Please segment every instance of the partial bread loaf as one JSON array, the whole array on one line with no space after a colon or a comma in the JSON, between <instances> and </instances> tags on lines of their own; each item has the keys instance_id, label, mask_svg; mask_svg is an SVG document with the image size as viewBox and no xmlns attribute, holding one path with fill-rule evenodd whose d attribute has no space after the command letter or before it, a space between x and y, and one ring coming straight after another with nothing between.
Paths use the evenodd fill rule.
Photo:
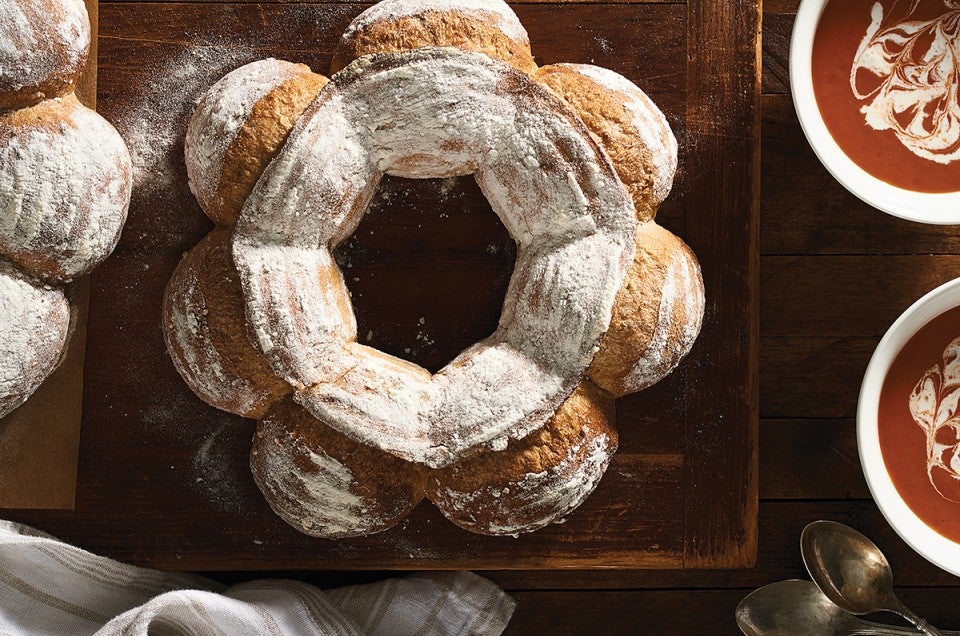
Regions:
<instances>
[{"instance_id":1,"label":"partial bread loaf","mask_svg":"<svg viewBox=\"0 0 960 636\"><path fill-rule=\"evenodd\" d=\"M426 470L384 452L356 442L326 426L301 407L288 400L278 404L259 421L251 453L251 465L254 477L275 512L299 531L318 537L337 538L376 533L391 527L403 518L424 498Z\"/></svg>"},{"instance_id":2,"label":"partial bread loaf","mask_svg":"<svg viewBox=\"0 0 960 636\"><path fill-rule=\"evenodd\" d=\"M641 391L665 378L690 351L700 331L704 310L704 286L698 263L694 254L679 238L649 220L638 227L635 260L618 295L609 329L600 341L600 348L587 374L593 381L617 397Z\"/></svg>"},{"instance_id":3,"label":"partial bread loaf","mask_svg":"<svg viewBox=\"0 0 960 636\"><path fill-rule=\"evenodd\" d=\"M63 96L73 91L85 64L90 42L90 28L88 15L83 0L4 0L0 5L0 110L20 108L36 104L44 100Z\"/></svg>"},{"instance_id":4,"label":"partial bread loaf","mask_svg":"<svg viewBox=\"0 0 960 636\"><path fill-rule=\"evenodd\" d=\"M610 70L591 65L579 64L556 64L538 69L535 77L556 92L574 108L609 154L624 184L632 195L639 220L646 221L652 219L660 205L670 192L677 167L677 142L663 113L641 89L622 76Z\"/></svg>"},{"instance_id":5,"label":"partial bread loaf","mask_svg":"<svg viewBox=\"0 0 960 636\"><path fill-rule=\"evenodd\" d=\"M132 168L128 150L116 130L95 112L81 105L72 91L80 75L90 43L89 23L83 0L18 0L0 2L0 418L24 402L58 365L69 334L70 308L62 286L91 271L110 254L119 238L131 194Z\"/></svg>"},{"instance_id":6,"label":"partial bread loaf","mask_svg":"<svg viewBox=\"0 0 960 636\"><path fill-rule=\"evenodd\" d=\"M0 416L5 415L21 405L39 386L58 364L69 334L71 311L63 290L29 280L17 269L0 263Z\"/></svg>"},{"instance_id":7,"label":"partial bread loaf","mask_svg":"<svg viewBox=\"0 0 960 636\"><path fill-rule=\"evenodd\" d=\"M331 66L331 73L336 73L358 58L369 54L402 52L424 47L453 47L461 50L480 52L505 62L526 73L532 73L536 68L526 30L506 3L501 0L382 0L364 12L349 25L337 46Z\"/></svg>"},{"instance_id":8,"label":"partial bread loaf","mask_svg":"<svg viewBox=\"0 0 960 636\"><path fill-rule=\"evenodd\" d=\"M204 97L198 105L191 120L185 139L186 163L191 190L208 216L219 225L235 224L243 204L263 170L282 145L297 119L327 81L325 77L312 73L308 67L271 58L245 65L224 77Z\"/></svg>"},{"instance_id":9,"label":"partial bread loaf","mask_svg":"<svg viewBox=\"0 0 960 636\"><path fill-rule=\"evenodd\" d=\"M511 441L504 450L497 452L485 451L432 474L427 495L452 522L473 532L496 535L532 532L552 522L560 522L589 496L597 486L617 448L618 438L614 425L615 415L613 398L585 380L558 409L544 426L521 440Z\"/></svg>"},{"instance_id":10,"label":"partial bread loaf","mask_svg":"<svg viewBox=\"0 0 960 636\"><path fill-rule=\"evenodd\" d=\"M291 388L276 375L263 360L246 328L242 290L230 253L231 232L223 227L214 230L183 258L170 280L163 307L164 333L168 350L182 376L193 391L207 403L220 409L246 417L260 418L271 405L291 392Z\"/></svg>"},{"instance_id":11,"label":"partial bread loaf","mask_svg":"<svg viewBox=\"0 0 960 636\"><path fill-rule=\"evenodd\" d=\"M257 482L274 511L301 532L330 539L379 532L397 523L425 494L451 521L473 532L498 535L528 532L565 519L597 486L617 447L613 397L646 388L670 372L690 349L701 325L704 305L700 268L687 245L651 220L673 184L678 147L666 119L644 92L620 75L588 65L555 65L537 70L525 31L505 3L476 0L384 0L354 19L337 48L329 82L301 66L272 59L250 64L227 75L199 102L186 139L186 160L192 189L217 228L181 262L167 289L164 326L172 360L199 397L225 410L260 419L250 462ZM496 333L468 348L437 374L359 343L345 279L329 251L356 228L384 173L416 179L471 174L518 245L517 263Z\"/></svg>"}]
</instances>

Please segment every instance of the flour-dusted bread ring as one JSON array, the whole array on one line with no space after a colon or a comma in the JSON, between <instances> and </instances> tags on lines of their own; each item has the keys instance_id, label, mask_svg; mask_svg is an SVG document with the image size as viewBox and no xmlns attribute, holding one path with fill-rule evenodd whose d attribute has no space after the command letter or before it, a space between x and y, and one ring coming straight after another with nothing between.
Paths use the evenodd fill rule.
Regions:
<instances>
[{"instance_id":1,"label":"flour-dusted bread ring","mask_svg":"<svg viewBox=\"0 0 960 636\"><path fill-rule=\"evenodd\" d=\"M246 329L241 285L230 254L231 231L227 228L218 228L212 232L182 259L168 284L163 306L164 334L168 350L176 368L193 391L208 404L228 412L251 418L261 417L268 407L290 393L290 387L273 373L257 350Z\"/></svg>"},{"instance_id":2,"label":"flour-dusted bread ring","mask_svg":"<svg viewBox=\"0 0 960 636\"><path fill-rule=\"evenodd\" d=\"M335 51L330 73L336 73L361 56L376 53L396 53L429 46L452 47L462 50L480 52L505 62L524 72L533 72L536 68L530 49L529 38L525 29L509 6L501 0L383 0L364 11L348 26Z\"/></svg>"},{"instance_id":3,"label":"flour-dusted bread ring","mask_svg":"<svg viewBox=\"0 0 960 636\"><path fill-rule=\"evenodd\" d=\"M621 75L607 69L585 64L556 64L538 69L535 77L556 92L574 108L610 156L619 175L632 195L639 221L651 220L671 190L678 163L676 139L663 113L641 89Z\"/></svg>"},{"instance_id":4,"label":"flour-dusted bread ring","mask_svg":"<svg viewBox=\"0 0 960 636\"><path fill-rule=\"evenodd\" d=\"M308 69L273 59L250 65L227 76L204 97L190 125L186 156L193 191L209 216L222 226L183 262L167 291L167 342L178 368L199 396L228 395L220 407L253 415L266 409L253 444L252 469L267 501L281 517L303 533L332 538L377 532L393 524L420 500L429 474L429 495L446 515L467 530L494 535L523 533L563 519L592 492L617 446L612 396L643 388L670 371L689 348L703 318L703 289L697 261L680 240L650 221L672 185L678 148L664 116L640 90L620 76L591 67L558 65L537 73L526 34L506 4L476 0L385 0L354 19L338 46L329 83L304 84ZM517 245L516 263L497 330L435 373L358 343L350 295L332 251L356 230L384 173L409 179L472 175ZM265 378L290 397L268 408L271 392L262 392L256 410L238 409L233 381ZM210 374L200 361L212 351L257 367ZM222 314L226 336L213 334L209 314ZM204 268L228 271L206 284ZM292 99L283 91L300 85Z\"/></svg>"},{"instance_id":5,"label":"flour-dusted bread ring","mask_svg":"<svg viewBox=\"0 0 960 636\"><path fill-rule=\"evenodd\" d=\"M450 463L484 445L522 437L543 425L580 381L610 320L613 302L633 258L636 224L632 202L607 157L565 102L514 68L485 55L438 48L425 48L405 53L365 56L334 76L304 114L247 199L234 235L234 256L247 303L247 317L272 368L298 390L295 397L321 421L355 439L433 468ZM357 227L383 173L416 179L472 174L519 247L497 332L465 351L434 376L358 344L347 290L330 250Z\"/></svg>"},{"instance_id":6,"label":"flour-dusted bread ring","mask_svg":"<svg viewBox=\"0 0 960 636\"><path fill-rule=\"evenodd\" d=\"M475 533L498 535L532 532L552 522L560 522L589 496L598 484L617 448L618 439L614 424L614 405L612 397L586 381L564 402L545 426L521 440L512 440L503 451L486 451L433 473L428 486L428 496L450 521Z\"/></svg>"},{"instance_id":7,"label":"flour-dusted bread ring","mask_svg":"<svg viewBox=\"0 0 960 636\"><path fill-rule=\"evenodd\" d=\"M45 99L58 97L72 92L84 66L90 45L90 30L88 14L83 0L3 0L0 4L0 110L20 108L36 104Z\"/></svg>"},{"instance_id":8,"label":"flour-dusted bread ring","mask_svg":"<svg viewBox=\"0 0 960 636\"><path fill-rule=\"evenodd\" d=\"M58 363L67 340L71 318L70 306L62 290L31 281L14 268L0 262L0 417L4 416L22 404L40 385Z\"/></svg>"},{"instance_id":9,"label":"flour-dusted bread ring","mask_svg":"<svg viewBox=\"0 0 960 636\"><path fill-rule=\"evenodd\" d=\"M617 397L642 390L658 382L672 371L688 353L700 331L704 310L704 286L699 266L693 252L677 237L650 220L638 227L635 260L618 295L609 329L601 340L600 349L589 370L589 378Z\"/></svg>"},{"instance_id":10,"label":"flour-dusted bread ring","mask_svg":"<svg viewBox=\"0 0 960 636\"><path fill-rule=\"evenodd\" d=\"M325 77L311 72L309 67L271 58L242 66L224 77L208 91L196 108L189 124L185 140L185 155L190 187L206 214L217 224L231 224L236 221L241 207L265 167L282 145L297 119L327 81Z\"/></svg>"},{"instance_id":11,"label":"flour-dusted bread ring","mask_svg":"<svg viewBox=\"0 0 960 636\"><path fill-rule=\"evenodd\" d=\"M407 515L424 497L426 474L423 469L376 449L357 443L323 424L301 407L288 400L280 403L259 422L251 451L251 465L254 477L273 510L288 523L305 534L331 539L373 534L390 528Z\"/></svg>"},{"instance_id":12,"label":"flour-dusted bread ring","mask_svg":"<svg viewBox=\"0 0 960 636\"><path fill-rule=\"evenodd\" d=\"M32 275L51 281L68 281L89 272L107 257L114 248L125 220L131 192L132 172L130 156L122 139L113 127L98 114L82 105L72 94L0 115L0 199L4 208L0 218L0 254L17 263Z\"/></svg>"}]
</instances>

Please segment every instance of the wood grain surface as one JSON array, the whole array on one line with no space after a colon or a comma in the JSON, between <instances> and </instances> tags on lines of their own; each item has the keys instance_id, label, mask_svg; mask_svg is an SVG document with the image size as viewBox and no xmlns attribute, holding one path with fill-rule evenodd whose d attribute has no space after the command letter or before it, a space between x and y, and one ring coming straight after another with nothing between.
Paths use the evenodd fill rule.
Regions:
<instances>
[{"instance_id":1,"label":"wood grain surface","mask_svg":"<svg viewBox=\"0 0 960 636\"><path fill-rule=\"evenodd\" d=\"M483 572L512 592L520 604L508 634L735 634L735 605L755 587L787 578L808 578L799 553L799 533L805 524L821 518L849 524L872 537L890 559L900 598L940 627L960 628L960 579L937 569L913 552L890 528L871 499L859 466L853 418L860 380L885 323L942 280L939 269L960 254L960 234L955 227L920 226L881 214L850 195L827 174L802 136L782 74L776 93L771 93L771 74L783 73L797 0L764 0L761 213L761 387L759 553L753 569L611 571ZM354 580L355 574L299 572L295 576L330 586ZM249 573L219 573L226 580L247 580ZM860 273L859 282L849 274L852 268ZM801 280L803 292L792 286ZM807 323L809 313L817 322Z\"/></svg>"},{"instance_id":2,"label":"wood grain surface","mask_svg":"<svg viewBox=\"0 0 960 636\"><path fill-rule=\"evenodd\" d=\"M596 493L566 522L517 539L482 537L457 529L426 502L396 528L376 536L332 542L301 536L271 513L252 480L247 463L253 423L209 408L192 395L173 368L163 346L158 316L163 290L180 257L211 229L187 188L182 159L182 133L196 100L217 78L246 62L274 55L324 70L341 31L367 4L242 4L117 2L100 5L100 108L131 144L139 175L129 219L117 250L94 279L77 509L72 513L19 513L13 515L84 547L137 564L163 568L205 570L317 568L688 568L748 566L755 559L757 532L757 202L759 158L758 8L752 3L520 4L515 8L530 34L538 63L594 62L622 73L645 88L666 113L681 143L681 166L674 192L661 211L660 222L686 239L703 264L709 299L704 331L687 361L661 385L618 402L621 448ZM515 253L512 243L471 178L430 181L386 179L368 217L338 254L356 305L360 331L375 346L435 369L494 329Z\"/></svg>"}]
</instances>

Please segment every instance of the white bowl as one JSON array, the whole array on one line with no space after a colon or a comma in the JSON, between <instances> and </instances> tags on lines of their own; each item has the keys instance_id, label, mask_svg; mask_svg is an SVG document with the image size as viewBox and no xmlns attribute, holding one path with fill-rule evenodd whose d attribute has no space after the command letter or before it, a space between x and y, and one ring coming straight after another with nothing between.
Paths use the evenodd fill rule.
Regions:
<instances>
[{"instance_id":1,"label":"white bowl","mask_svg":"<svg viewBox=\"0 0 960 636\"><path fill-rule=\"evenodd\" d=\"M814 91L812 71L812 59L814 39L820 17L829 0L802 0L798 10L791 40L789 66L791 90L796 111L804 133L817 156L834 178L853 194L875 208L904 219L931 224L960 224L960 192L935 194L910 191L894 186L871 175L851 160L838 145L829 131L819 110Z\"/></svg>"},{"instance_id":2,"label":"white bowl","mask_svg":"<svg viewBox=\"0 0 960 636\"><path fill-rule=\"evenodd\" d=\"M926 294L907 309L893 324L885 334L875 351L866 370L859 397L857 416L857 431L860 459L869 489L886 520L911 548L937 566L960 577L960 545L944 537L929 527L912 511L896 489L885 465L880 446L878 420L881 389L892 364L908 341L922 328L937 316L960 305L960 278L941 286Z\"/></svg>"}]
</instances>

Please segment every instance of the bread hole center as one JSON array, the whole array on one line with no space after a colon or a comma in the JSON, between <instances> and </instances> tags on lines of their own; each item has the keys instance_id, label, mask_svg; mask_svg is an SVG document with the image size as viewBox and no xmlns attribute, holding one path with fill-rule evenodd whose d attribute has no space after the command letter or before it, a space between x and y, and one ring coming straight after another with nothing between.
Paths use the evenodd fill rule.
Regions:
<instances>
[{"instance_id":1,"label":"bread hole center","mask_svg":"<svg viewBox=\"0 0 960 636\"><path fill-rule=\"evenodd\" d=\"M515 261L516 245L472 178L414 179L384 176L368 212L352 236L339 246L334 255L344 274L351 295L358 326L358 342L415 363L435 373L466 348L489 335L496 329Z\"/></svg>"}]
</instances>

